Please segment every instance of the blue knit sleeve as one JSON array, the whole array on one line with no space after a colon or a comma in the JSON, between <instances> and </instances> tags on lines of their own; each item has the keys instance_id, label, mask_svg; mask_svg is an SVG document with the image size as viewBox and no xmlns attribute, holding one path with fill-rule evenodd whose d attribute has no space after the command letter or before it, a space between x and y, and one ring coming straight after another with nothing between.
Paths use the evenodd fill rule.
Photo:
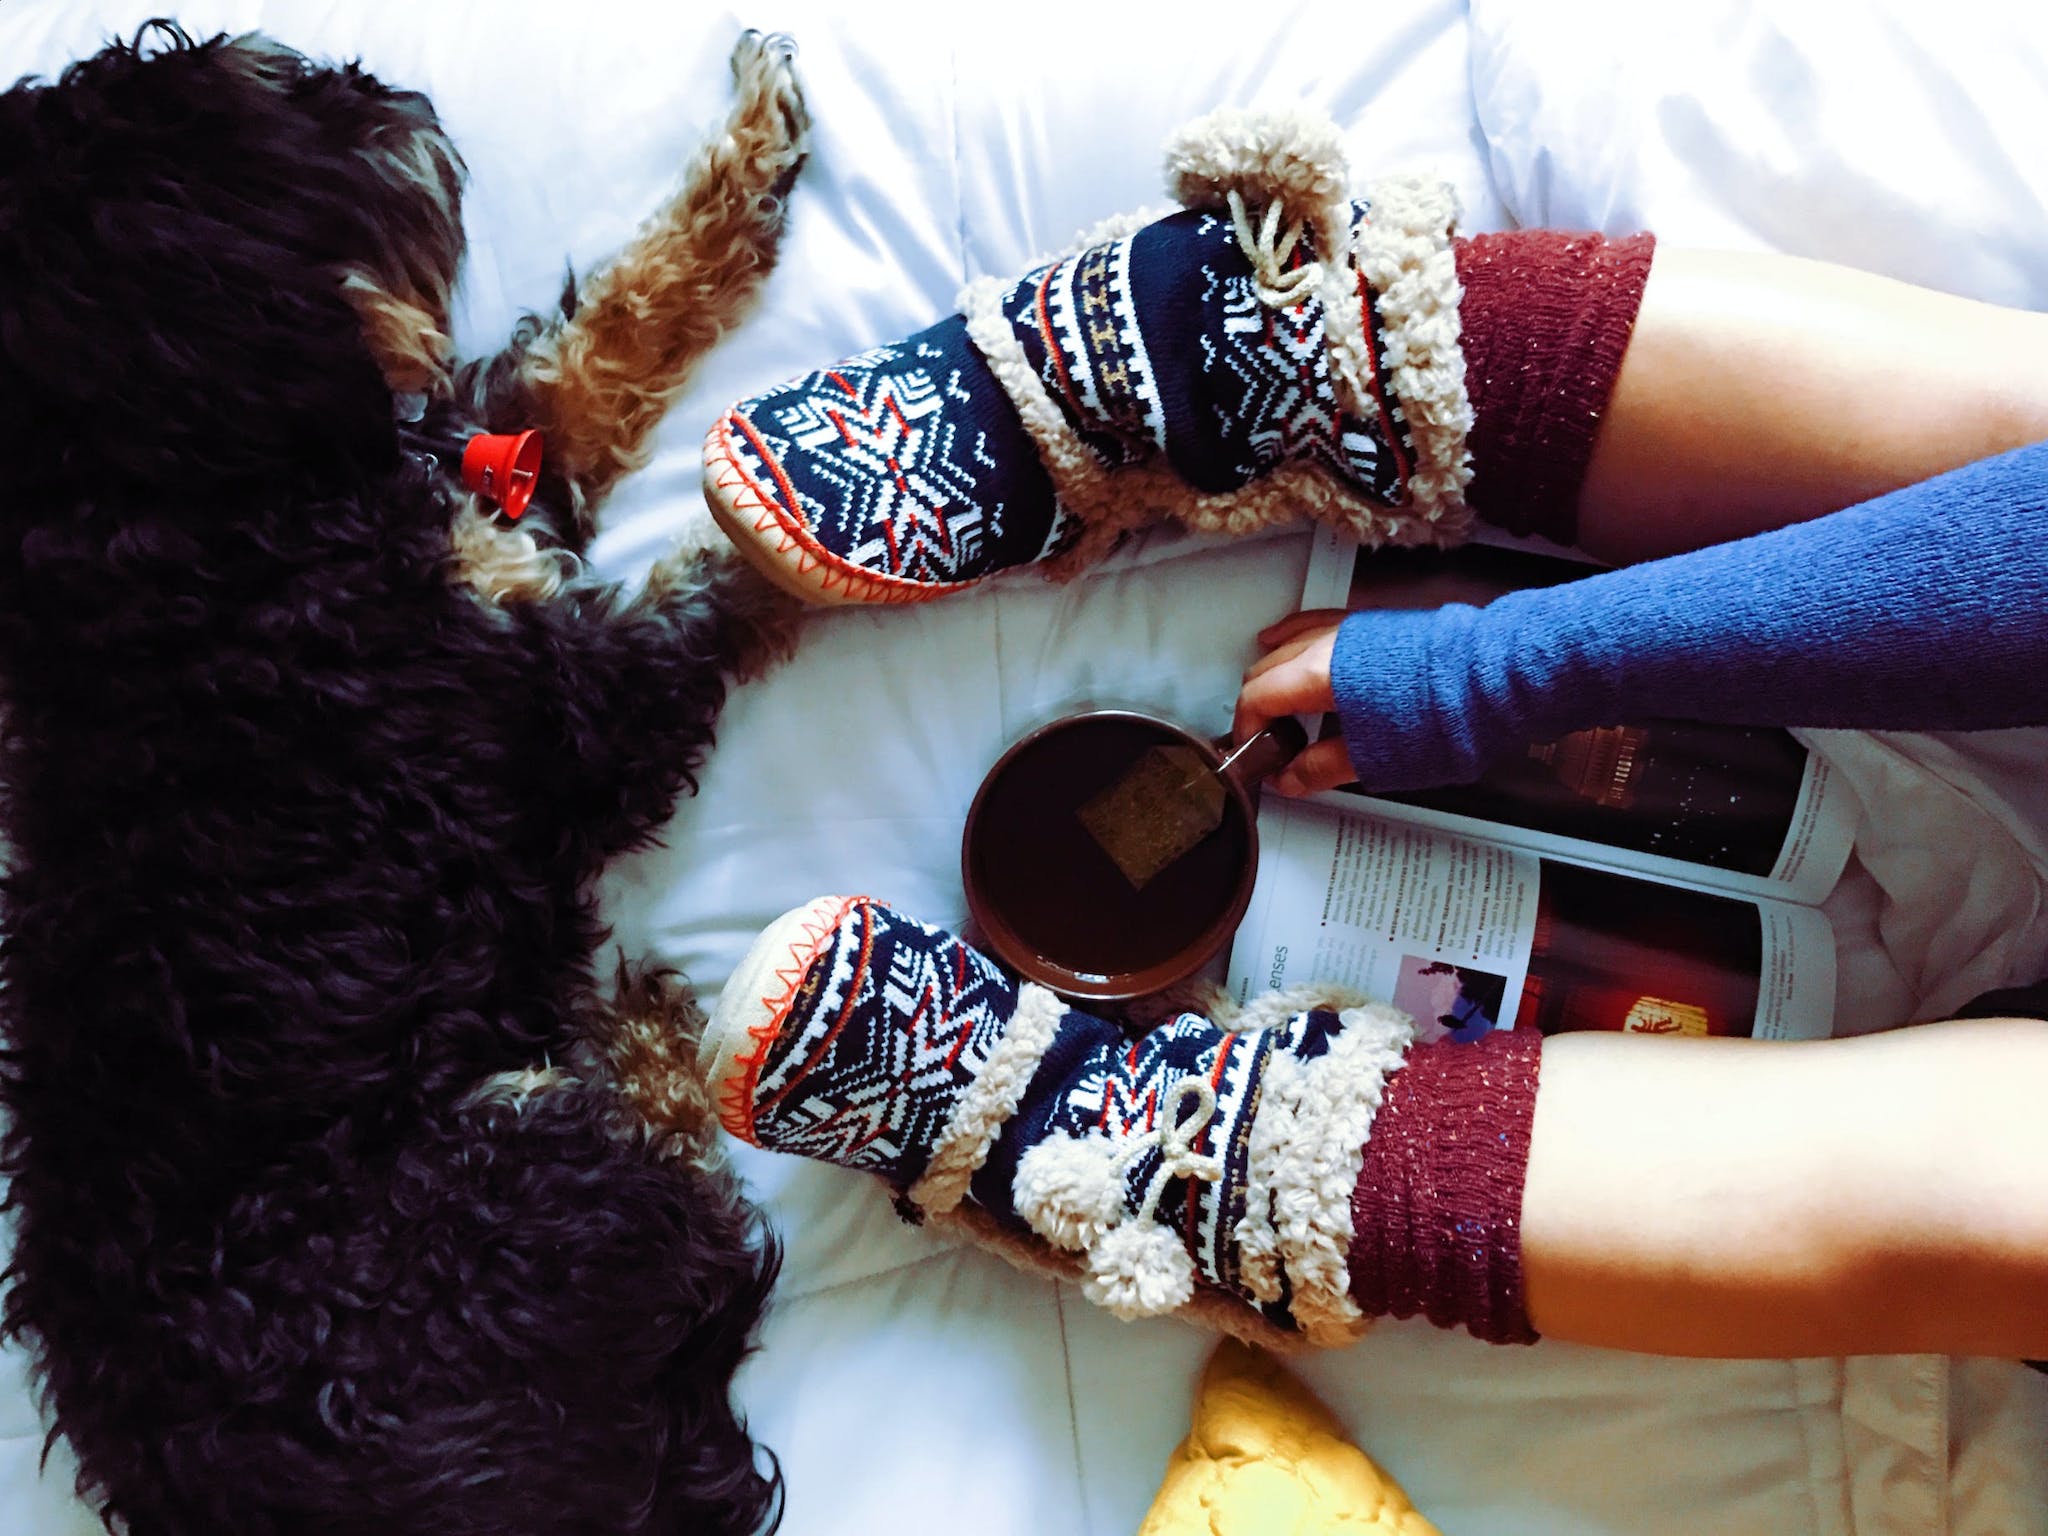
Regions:
<instances>
[{"instance_id":1,"label":"blue knit sleeve","mask_svg":"<svg viewBox=\"0 0 2048 1536\"><path fill-rule=\"evenodd\" d=\"M1588 727L1664 717L1755 725L1961 730L2048 723L2048 443L2004 454L1805 524L1547 589L1511 593L1480 609L1455 604L1432 612L1359 612L1342 624L1330 671L1353 767L1368 788L1402 789L1468 781L1525 745Z\"/></svg>"}]
</instances>

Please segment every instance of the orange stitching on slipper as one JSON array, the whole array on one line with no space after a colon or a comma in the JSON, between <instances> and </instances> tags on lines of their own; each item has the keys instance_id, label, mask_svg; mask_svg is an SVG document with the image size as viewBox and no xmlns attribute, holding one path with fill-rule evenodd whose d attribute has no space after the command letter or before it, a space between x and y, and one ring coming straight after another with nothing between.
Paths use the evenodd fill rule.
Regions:
<instances>
[{"instance_id":1,"label":"orange stitching on slipper","mask_svg":"<svg viewBox=\"0 0 2048 1536\"><path fill-rule=\"evenodd\" d=\"M730 412L712 431L720 440L721 460L732 465L760 506L768 511L777 527L803 550L795 570L806 577L821 566L825 573L818 578L823 591L844 587L857 602L923 602L977 585L979 577L956 582L921 582L865 571L832 553L810 535L808 528L788 509L795 505L795 493L752 425L736 412ZM746 437L756 454L775 476L790 500L787 504L778 501L763 488L740 460L730 432L735 424ZM767 532L768 523L765 518L754 525L756 532Z\"/></svg>"},{"instance_id":2,"label":"orange stitching on slipper","mask_svg":"<svg viewBox=\"0 0 2048 1536\"><path fill-rule=\"evenodd\" d=\"M864 920L860 951L839 1016L797 1072L791 1074L784 1087L758 1107L757 1111L771 1109L812 1073L851 1019L859 998L861 982L872 960L875 927L870 913L871 902L858 902ZM837 930L840 922L836 921L825 930L828 935ZM817 952L813 947L811 959L815 960Z\"/></svg>"},{"instance_id":3,"label":"orange stitching on slipper","mask_svg":"<svg viewBox=\"0 0 2048 1536\"><path fill-rule=\"evenodd\" d=\"M761 1145L756 1137L754 1095L766 1056L779 1036L803 979L851 907L872 901L870 897L840 897L822 925L805 920L801 945L792 946L793 963L775 969L772 980L778 987L759 1001L766 1012L762 1021L746 1032L754 1048L734 1060L737 1070L728 1074L720 1110L720 1121L728 1131L753 1145Z\"/></svg>"}]
</instances>

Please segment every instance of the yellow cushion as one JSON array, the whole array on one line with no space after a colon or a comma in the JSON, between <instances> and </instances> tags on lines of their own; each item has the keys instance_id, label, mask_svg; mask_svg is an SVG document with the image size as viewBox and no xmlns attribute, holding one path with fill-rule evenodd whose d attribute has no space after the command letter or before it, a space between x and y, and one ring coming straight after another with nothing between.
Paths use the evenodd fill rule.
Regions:
<instances>
[{"instance_id":1,"label":"yellow cushion","mask_svg":"<svg viewBox=\"0 0 2048 1536\"><path fill-rule=\"evenodd\" d=\"M1164 1482L1138 1536L1441 1536L1416 1510L1398 1485L1347 1438L1332 1413L1272 1358L1225 1339L1203 1374L1190 1434L1169 1460Z\"/></svg>"}]
</instances>

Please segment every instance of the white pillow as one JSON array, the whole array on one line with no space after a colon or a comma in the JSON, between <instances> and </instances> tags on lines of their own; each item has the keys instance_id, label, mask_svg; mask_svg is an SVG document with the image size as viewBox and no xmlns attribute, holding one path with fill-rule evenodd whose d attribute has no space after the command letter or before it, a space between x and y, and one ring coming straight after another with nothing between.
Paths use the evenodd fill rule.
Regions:
<instances>
[{"instance_id":1,"label":"white pillow","mask_svg":"<svg viewBox=\"0 0 2048 1536\"><path fill-rule=\"evenodd\" d=\"M1775 250L1841 262L1945 290L2021 307L2048 307L2048 6L1957 0L1934 7L1908 0L1804 0L1795 6L1728 0L1657 6L1634 0L1472 0L1473 91L1499 194L1515 219L1526 224L1657 232L1662 239L1697 246Z\"/></svg>"}]
</instances>

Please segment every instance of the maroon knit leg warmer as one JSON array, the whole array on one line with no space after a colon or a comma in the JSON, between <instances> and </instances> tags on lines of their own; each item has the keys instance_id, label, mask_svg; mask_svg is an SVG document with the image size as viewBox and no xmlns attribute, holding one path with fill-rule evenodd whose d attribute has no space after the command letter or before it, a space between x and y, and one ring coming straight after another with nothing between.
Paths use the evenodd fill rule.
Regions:
<instances>
[{"instance_id":1,"label":"maroon knit leg warmer","mask_svg":"<svg viewBox=\"0 0 2048 1536\"><path fill-rule=\"evenodd\" d=\"M1516 533L1536 533L1569 545L1576 536L1577 503L1600 424L1632 332L1654 253L1654 237L1645 233L1614 241L1599 235L1526 230L1454 241L1454 260L1463 291L1460 310L1467 388L1475 415L1469 443L1475 470L1467 497L1478 516Z\"/></svg>"},{"instance_id":2,"label":"maroon knit leg warmer","mask_svg":"<svg viewBox=\"0 0 2048 1536\"><path fill-rule=\"evenodd\" d=\"M1421 1316L1442 1327L1465 1326L1475 1337L1494 1343L1529 1343L1537 1338L1524 1309L1520 1221L1542 1039L1534 1030L1496 1031L1477 1043L1444 1042L1412 1048L1403 1068L1390 1077L1364 1156L1352 1203L1354 1230L1348 1261L1351 1297L1368 1316Z\"/></svg>"}]
</instances>

